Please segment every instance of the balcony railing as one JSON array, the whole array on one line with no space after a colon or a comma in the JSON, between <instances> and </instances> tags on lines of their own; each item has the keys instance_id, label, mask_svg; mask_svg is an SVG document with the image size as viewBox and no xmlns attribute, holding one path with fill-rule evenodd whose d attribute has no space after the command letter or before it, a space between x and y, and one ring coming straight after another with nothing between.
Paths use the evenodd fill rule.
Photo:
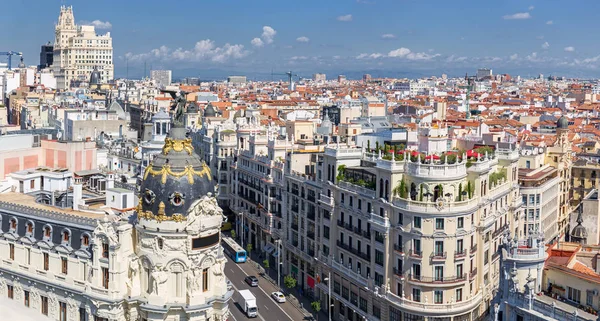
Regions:
<instances>
[{"instance_id":1,"label":"balcony railing","mask_svg":"<svg viewBox=\"0 0 600 321\"><path fill-rule=\"evenodd\" d=\"M440 260L445 260L447 256L446 253L447 252L435 252L430 255L430 259L435 261Z\"/></svg>"},{"instance_id":2,"label":"balcony railing","mask_svg":"<svg viewBox=\"0 0 600 321\"><path fill-rule=\"evenodd\" d=\"M494 238L496 237L508 229L508 224L506 224L502 226L492 233L492 237Z\"/></svg>"},{"instance_id":3,"label":"balcony railing","mask_svg":"<svg viewBox=\"0 0 600 321\"><path fill-rule=\"evenodd\" d=\"M344 222L340 220L337 220L337 225L340 227L344 227Z\"/></svg>"},{"instance_id":4,"label":"balcony railing","mask_svg":"<svg viewBox=\"0 0 600 321\"><path fill-rule=\"evenodd\" d=\"M394 250L400 253L404 254L403 246L402 245L394 244Z\"/></svg>"},{"instance_id":5,"label":"balcony railing","mask_svg":"<svg viewBox=\"0 0 600 321\"><path fill-rule=\"evenodd\" d=\"M401 270L395 267L393 269L393 273L397 276L398 276L402 279L404 279L404 275L403 275Z\"/></svg>"},{"instance_id":6,"label":"balcony railing","mask_svg":"<svg viewBox=\"0 0 600 321\"><path fill-rule=\"evenodd\" d=\"M362 233L363 237L368 238L370 239L371 237L371 232L369 231L362 231Z\"/></svg>"},{"instance_id":7,"label":"balcony railing","mask_svg":"<svg viewBox=\"0 0 600 321\"><path fill-rule=\"evenodd\" d=\"M467 277L467 273L463 273L462 275L456 276L445 277L441 276L433 277L428 277L420 275L409 274L409 279L412 281L423 283L436 283L440 284L455 283L466 281Z\"/></svg>"},{"instance_id":8,"label":"balcony railing","mask_svg":"<svg viewBox=\"0 0 600 321\"><path fill-rule=\"evenodd\" d=\"M477 252L477 244L475 244L471 246L470 250L470 254L473 255Z\"/></svg>"},{"instance_id":9,"label":"balcony railing","mask_svg":"<svg viewBox=\"0 0 600 321\"><path fill-rule=\"evenodd\" d=\"M459 250L455 251L454 256L456 258L464 258L466 255L466 250L462 249L464 250Z\"/></svg>"},{"instance_id":10,"label":"balcony railing","mask_svg":"<svg viewBox=\"0 0 600 321\"><path fill-rule=\"evenodd\" d=\"M409 256L417 258L422 258L422 252L421 250L417 250L411 249L409 252Z\"/></svg>"},{"instance_id":11,"label":"balcony railing","mask_svg":"<svg viewBox=\"0 0 600 321\"><path fill-rule=\"evenodd\" d=\"M351 232L353 232L353 225L348 223L345 223L344 225L345 229Z\"/></svg>"},{"instance_id":12,"label":"balcony railing","mask_svg":"<svg viewBox=\"0 0 600 321\"><path fill-rule=\"evenodd\" d=\"M477 268L475 268L470 272L470 276L469 279L472 280L474 279L477 274Z\"/></svg>"},{"instance_id":13,"label":"balcony railing","mask_svg":"<svg viewBox=\"0 0 600 321\"><path fill-rule=\"evenodd\" d=\"M492 261L494 261L499 258L500 254L500 251L498 251L492 254Z\"/></svg>"}]
</instances>

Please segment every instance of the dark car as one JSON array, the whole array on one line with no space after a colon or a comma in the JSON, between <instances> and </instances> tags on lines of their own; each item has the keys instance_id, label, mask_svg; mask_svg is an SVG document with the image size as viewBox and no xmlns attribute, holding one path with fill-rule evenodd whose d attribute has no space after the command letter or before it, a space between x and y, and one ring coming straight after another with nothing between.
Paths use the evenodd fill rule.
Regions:
<instances>
[{"instance_id":1,"label":"dark car","mask_svg":"<svg viewBox=\"0 0 600 321\"><path fill-rule=\"evenodd\" d=\"M249 284L252 287L257 287L259 282L257 278L258 277L252 276L248 276L245 278L245 282Z\"/></svg>"}]
</instances>

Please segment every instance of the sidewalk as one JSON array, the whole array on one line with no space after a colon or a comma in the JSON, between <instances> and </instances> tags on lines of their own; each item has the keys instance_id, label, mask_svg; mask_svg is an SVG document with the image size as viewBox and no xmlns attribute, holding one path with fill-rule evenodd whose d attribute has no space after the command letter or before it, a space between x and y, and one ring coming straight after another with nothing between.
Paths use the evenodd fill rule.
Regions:
<instances>
[{"instance_id":1,"label":"sidewalk","mask_svg":"<svg viewBox=\"0 0 600 321\"><path fill-rule=\"evenodd\" d=\"M280 278L281 292L291 295L298 301L298 303L290 301L298 310L306 316L311 316L316 319L317 315L312 311L311 304L316 298L311 300L308 296L302 295L300 290L298 287L292 290L286 289L283 280L285 275L281 272ZM277 289L277 267L270 266L267 270L263 265L264 257L259 257L260 252L252 251L252 268L259 273L265 272L266 274L260 275L270 282ZM326 307L322 306L318 318L320 320L328 320L328 317ZM262 271L260 271L256 268L256 264L259 264Z\"/></svg>"}]
</instances>

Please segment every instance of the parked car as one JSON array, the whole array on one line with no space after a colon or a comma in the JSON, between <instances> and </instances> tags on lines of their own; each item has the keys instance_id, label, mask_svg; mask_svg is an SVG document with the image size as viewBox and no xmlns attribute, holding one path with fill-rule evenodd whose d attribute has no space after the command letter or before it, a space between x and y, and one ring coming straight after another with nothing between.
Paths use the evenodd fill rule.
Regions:
<instances>
[{"instance_id":1,"label":"parked car","mask_svg":"<svg viewBox=\"0 0 600 321\"><path fill-rule=\"evenodd\" d=\"M272 293L271 294L272 298L279 303L283 303L286 302L286 299L282 292L274 292Z\"/></svg>"},{"instance_id":2,"label":"parked car","mask_svg":"<svg viewBox=\"0 0 600 321\"><path fill-rule=\"evenodd\" d=\"M257 277L255 276L248 276L245 278L245 282L249 284L252 287L258 287L259 282Z\"/></svg>"}]
</instances>

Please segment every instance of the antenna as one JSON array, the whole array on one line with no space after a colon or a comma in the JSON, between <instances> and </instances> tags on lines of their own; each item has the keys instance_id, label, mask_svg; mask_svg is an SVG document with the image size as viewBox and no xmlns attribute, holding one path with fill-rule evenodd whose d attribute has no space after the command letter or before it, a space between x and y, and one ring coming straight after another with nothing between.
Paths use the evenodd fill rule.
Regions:
<instances>
[{"instance_id":1,"label":"antenna","mask_svg":"<svg viewBox=\"0 0 600 321\"><path fill-rule=\"evenodd\" d=\"M128 72L129 72L128 57L126 57L126 79L129 79Z\"/></svg>"}]
</instances>

